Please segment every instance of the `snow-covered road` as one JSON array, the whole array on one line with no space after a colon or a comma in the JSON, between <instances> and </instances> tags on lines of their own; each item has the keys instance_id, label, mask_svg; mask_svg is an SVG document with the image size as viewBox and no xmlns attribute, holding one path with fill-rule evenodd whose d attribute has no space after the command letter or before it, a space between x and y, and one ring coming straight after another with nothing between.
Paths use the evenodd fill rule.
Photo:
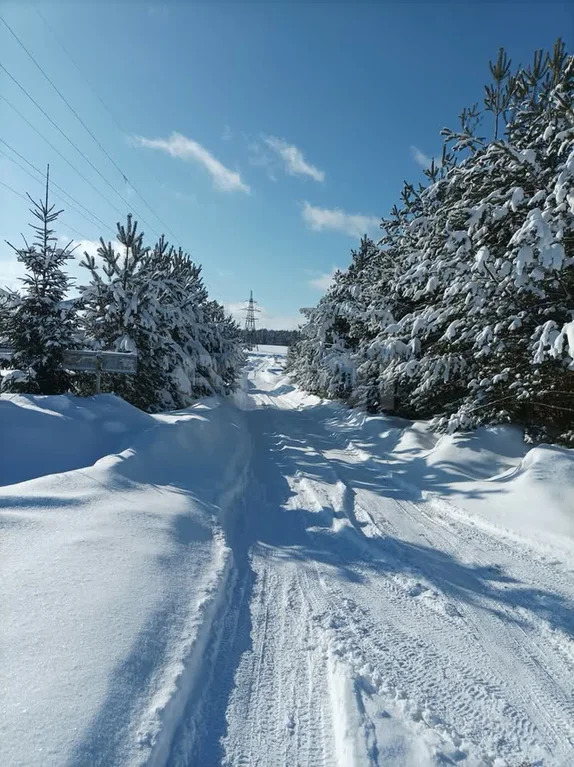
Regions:
<instances>
[{"instance_id":1,"label":"snow-covered road","mask_svg":"<svg viewBox=\"0 0 574 767\"><path fill-rule=\"evenodd\" d=\"M574 593L572 562L551 557L545 548L471 517L439 493L427 498L395 470L395 459L369 449L364 432L341 419L337 407L300 394L284 377L278 356L252 355L240 403L252 446L251 471L244 509L233 517L227 533L237 569L233 595L213 628L213 647L205 669L202 700L194 698L174 737L169 765L289 766L418 765L465 763L469 765L574 764L574 658L572 600ZM388 439L399 439L400 429L389 429Z\"/></svg>"},{"instance_id":2,"label":"snow-covered road","mask_svg":"<svg viewBox=\"0 0 574 767\"><path fill-rule=\"evenodd\" d=\"M235 404L209 399L184 412L149 417L110 395L92 399L46 397L0 398L0 422L12 448L0 468L0 545L2 549L0 599L7 618L1 633L0 764L12 767L322 767L461 765L570 767L574 760L574 451L544 446L528 450L516 429L500 427L442 439L423 424L365 415L300 392L284 374L282 354L271 350L251 354Z\"/></svg>"}]
</instances>

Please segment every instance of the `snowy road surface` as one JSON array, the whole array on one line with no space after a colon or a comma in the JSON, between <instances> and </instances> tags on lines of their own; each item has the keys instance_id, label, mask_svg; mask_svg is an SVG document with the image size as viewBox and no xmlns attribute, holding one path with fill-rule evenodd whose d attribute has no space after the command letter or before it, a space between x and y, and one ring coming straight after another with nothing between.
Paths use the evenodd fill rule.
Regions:
<instances>
[{"instance_id":1,"label":"snowy road surface","mask_svg":"<svg viewBox=\"0 0 574 767\"><path fill-rule=\"evenodd\" d=\"M283 375L281 355L265 352L252 354L236 404L211 419L208 405L203 412L205 438L211 424L232 448L222 489L209 500L219 509L225 540L192 532L200 562L178 578L162 613L174 637L161 639L160 653L179 657L179 671L164 684L167 670L127 668L115 658L110 675L120 693L118 678L143 675L130 710L132 725L125 724L118 738L140 740L112 751L103 744L109 734L82 729L48 759L15 760L9 764L76 765L148 764L175 767L355 767L373 765L574 766L574 604L573 509L574 465L571 451L549 448L526 449L511 429L495 429L468 437L438 439L423 426L380 417L369 418L303 394ZM100 726L114 729L113 714L123 706L109 694L98 710ZM177 589L194 586L197 594L194 629L185 613L190 599L176 600ZM218 561L214 577L193 586L212 556ZM171 484L167 462L160 479L146 478L164 488ZM165 616L166 610L182 612L179 622ZM163 712L154 726L149 726L155 707ZM32 485L34 481L4 488L6 492ZM34 730L19 734L34 740Z\"/></svg>"},{"instance_id":2,"label":"snowy road surface","mask_svg":"<svg viewBox=\"0 0 574 767\"><path fill-rule=\"evenodd\" d=\"M243 514L229 533L237 570L234 594L215 634L211 668L205 670L205 694L200 715L195 700L174 739L169 765L321 765L517 764L521 763L574 764L574 658L572 601L574 582L572 567L496 529L474 524L472 519L440 500L423 501L419 490L400 480L384 457L353 443L353 431L340 431L336 408L300 394L282 377L279 360L264 354L252 358L241 403L253 446L252 471ZM199 716L203 724L190 730L187 722Z\"/></svg>"}]
</instances>

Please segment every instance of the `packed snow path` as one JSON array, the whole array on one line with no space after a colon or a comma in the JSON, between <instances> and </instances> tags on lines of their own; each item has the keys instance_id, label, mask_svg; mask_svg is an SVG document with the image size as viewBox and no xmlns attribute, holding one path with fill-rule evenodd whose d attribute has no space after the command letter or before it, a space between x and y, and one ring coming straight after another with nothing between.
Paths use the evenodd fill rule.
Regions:
<instances>
[{"instance_id":1,"label":"packed snow path","mask_svg":"<svg viewBox=\"0 0 574 767\"><path fill-rule=\"evenodd\" d=\"M425 495L396 468L398 429L388 429L389 457L370 451L363 432L358 445L351 424L345 431L334 407L300 394L283 375L279 357L255 353L250 359L243 392L238 399L252 451L244 505L228 518L227 537L234 556L234 575L225 605L214 620L200 679L175 732L167 761L170 767L223 765L242 767L466 764L471 765L574 765L574 620L572 612L574 582L572 564L550 556L547 548L474 518L448 501L448 486Z\"/></svg>"}]
</instances>

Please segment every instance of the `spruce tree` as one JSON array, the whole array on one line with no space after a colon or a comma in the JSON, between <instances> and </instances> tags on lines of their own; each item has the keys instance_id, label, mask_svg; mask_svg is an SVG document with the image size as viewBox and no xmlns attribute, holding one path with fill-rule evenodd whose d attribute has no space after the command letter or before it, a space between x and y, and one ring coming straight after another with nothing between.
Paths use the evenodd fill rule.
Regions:
<instances>
[{"instance_id":1,"label":"spruce tree","mask_svg":"<svg viewBox=\"0 0 574 767\"><path fill-rule=\"evenodd\" d=\"M62 305L70 285L70 280L64 269L66 262L73 257L70 243L63 248L58 247L52 226L62 212L49 203L49 171L48 167L44 199L36 202L28 195L32 205L31 212L37 222L30 224L35 236L30 245L23 236L25 246L20 248L10 245L25 268L22 295L11 299L3 321L6 336L13 350L12 365L17 369L3 379L3 390L47 394L60 394L70 390L72 378L62 367L64 351L75 346L74 333L76 326L75 308Z\"/></svg>"},{"instance_id":2,"label":"spruce tree","mask_svg":"<svg viewBox=\"0 0 574 767\"><path fill-rule=\"evenodd\" d=\"M87 253L82 264L90 272L91 282L82 289L81 300L86 339L97 348L138 352L138 371L136 376L103 375L102 388L116 393L142 409L153 411L186 408L203 395L226 394L234 388L243 359L239 329L225 316L221 306L210 300L201 276L201 269L181 248L175 249L163 236L150 248L144 246L143 235L137 232L137 224L128 216L127 225L118 227L119 250L101 240L98 252L100 263Z\"/></svg>"}]
</instances>

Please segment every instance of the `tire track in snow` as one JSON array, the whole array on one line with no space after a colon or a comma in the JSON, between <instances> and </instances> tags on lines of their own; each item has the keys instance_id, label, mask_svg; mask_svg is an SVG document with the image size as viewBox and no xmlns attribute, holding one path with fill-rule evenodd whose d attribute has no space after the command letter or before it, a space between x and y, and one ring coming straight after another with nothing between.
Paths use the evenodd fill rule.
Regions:
<instances>
[{"instance_id":1,"label":"tire track in snow","mask_svg":"<svg viewBox=\"0 0 574 767\"><path fill-rule=\"evenodd\" d=\"M498 608L503 617L493 616L487 609L479 615L467 606L459 604L456 610L464 619L475 637L480 638L478 646L485 659L498 668L499 688L519 687L516 696L519 709L508 707L507 712L511 711L516 730L522 734L521 740L535 745L537 738L532 737L538 728L550 752L562 751L565 734L572 730L574 708L572 694L562 689L559 680L563 663L559 663L552 674L543 660L549 655L546 643L533 641L522 625L518 612L502 605ZM456 534L429 512L425 503L398 502L403 514L420 527L419 536L431 547L437 547L452 554L461 554L461 530L456 528ZM342 505L358 536L364 536L365 532L355 508L357 492L335 473L338 482L344 486L341 503L335 499L334 508ZM336 449L342 454L346 452L352 457L351 464L360 459L356 450L348 445ZM472 559L484 567L492 561L492 555L479 558L474 550ZM456 601L456 595L444 582L443 591ZM482 535L480 543L489 542L492 536ZM376 520L367 512L370 522L378 529ZM561 644L573 645L564 634ZM330 430L330 436L336 444L338 435ZM528 684L525 679L524 668L528 671ZM572 746L573 737L566 736ZM514 673L509 673L509 665L513 667ZM530 714L526 718L519 710ZM329 450L329 457L336 452ZM501 545L495 540L495 548ZM537 722L534 728L531 722Z\"/></svg>"},{"instance_id":2,"label":"tire track in snow","mask_svg":"<svg viewBox=\"0 0 574 767\"><path fill-rule=\"evenodd\" d=\"M529 568L527 551L495 533L464 522L461 512L436 507L436 500L416 502L391 472L336 430L328 408L300 407L292 394L274 395L268 360L258 359L248 372L246 419L254 445L254 471L241 546L239 583L250 584L233 596L223 621L222 640L212 665L225 670L222 686L214 674L205 710L215 713L216 735L203 734L196 749L176 764L236 767L316 767L370 767L377 764L421 764L516 765L525 760L549 767L570 765L574 715L564 673L573 666L567 632L551 624L525 600L513 605L506 592L530 581L549 593L572 595L571 576L538 560Z\"/></svg>"},{"instance_id":3,"label":"tire track in snow","mask_svg":"<svg viewBox=\"0 0 574 767\"><path fill-rule=\"evenodd\" d=\"M502 705L506 714L511 718L514 730L520 734L516 746L520 751L522 742L533 748L537 744L536 729L531 722L537 720L543 731L543 737L548 745L557 743L568 729L568 723L564 716L557 715L560 711L560 705L557 706L552 694L556 689L556 679L548 674L550 682L550 696L537 679L533 685L528 685L523 695L517 695L519 708L512 707L506 700ZM477 620L472 611L462 605L462 614L475 637L480 636L483 655L491 664L498 656L502 660L497 664L501 671L507 672L499 675L498 689L509 688L507 666L517 656L520 661L514 665L519 672L525 665L532 675L534 668L531 661L532 651L524 658L524 653L516 638L509 630L508 619L512 619L507 609L506 614L507 624L499 620L493 632L496 638L493 642L482 627L483 615ZM332 506L335 511L342 508L359 536L363 534L354 506L354 490L337 476L336 485L344 488L340 499L334 499ZM500 653L497 645L503 635L506 642L506 653ZM571 708L565 695L559 703L567 711ZM430 546L437 545L436 536L434 542L425 532L423 536ZM410 504L416 515L419 510L416 505ZM526 711L531 715L527 718L519 711ZM406 504L400 503L404 513ZM533 691L534 703L530 705ZM420 524L420 519L415 520Z\"/></svg>"}]
</instances>

